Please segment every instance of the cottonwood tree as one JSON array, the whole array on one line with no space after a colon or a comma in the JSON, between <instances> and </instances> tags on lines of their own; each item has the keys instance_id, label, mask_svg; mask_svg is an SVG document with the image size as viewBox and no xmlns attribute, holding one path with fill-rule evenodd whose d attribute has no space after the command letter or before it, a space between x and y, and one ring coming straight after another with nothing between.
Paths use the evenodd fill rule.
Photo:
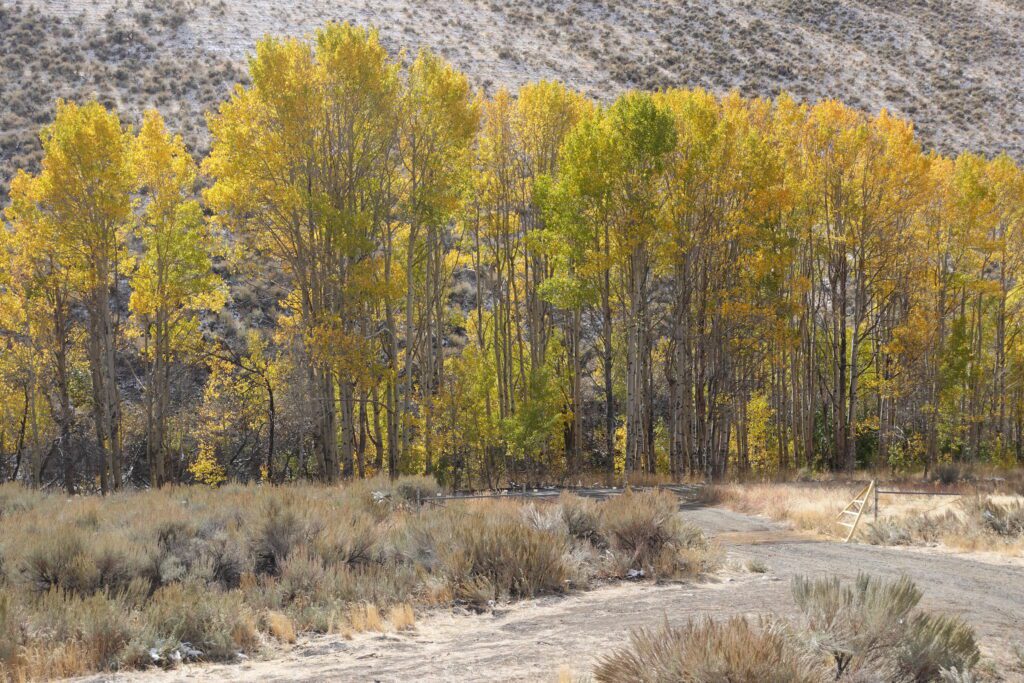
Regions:
<instances>
[{"instance_id":1,"label":"cottonwood tree","mask_svg":"<svg viewBox=\"0 0 1024 683\"><path fill-rule=\"evenodd\" d=\"M179 136L171 136L158 112L146 111L133 151L133 162L139 185L146 195L138 230L143 250L131 279L130 309L142 336L142 355L149 365L145 376L146 446L151 485L159 486L179 478L170 459L168 426L173 364L187 355L197 353L201 340L198 315L204 311L218 311L225 302L225 290L220 277L213 272L211 252L215 242L209 230L199 202L194 197L197 169Z\"/></svg>"},{"instance_id":2,"label":"cottonwood tree","mask_svg":"<svg viewBox=\"0 0 1024 683\"><path fill-rule=\"evenodd\" d=\"M127 270L129 259L124 240L132 221L132 194L136 185L131 163L132 139L116 115L94 101L80 106L58 100L55 121L41 131L43 156L41 173L32 178L22 178L13 221L26 220L49 231L48 237L70 270L71 284L68 289L87 312L87 350L92 388L93 422L100 456L99 470L101 490L105 493L120 488L122 479L121 400L117 368L119 328L112 298L116 295L119 275Z\"/></svg>"},{"instance_id":3,"label":"cottonwood tree","mask_svg":"<svg viewBox=\"0 0 1024 683\"><path fill-rule=\"evenodd\" d=\"M360 319L366 312L365 294L376 251L372 238L385 218L387 208L379 190L393 167L399 102L398 65L388 57L374 32L334 23L316 33L314 46L298 40L261 40L250 63L252 86L239 89L210 121L214 145L204 167L217 181L205 196L227 224L240 231L253 248L273 256L285 263L295 291L291 302L300 321L308 368L310 414L315 416L315 451L321 478L330 482L353 471L354 413L354 381L351 370L364 365ZM339 461L339 402L341 417L341 457Z\"/></svg>"}]
</instances>

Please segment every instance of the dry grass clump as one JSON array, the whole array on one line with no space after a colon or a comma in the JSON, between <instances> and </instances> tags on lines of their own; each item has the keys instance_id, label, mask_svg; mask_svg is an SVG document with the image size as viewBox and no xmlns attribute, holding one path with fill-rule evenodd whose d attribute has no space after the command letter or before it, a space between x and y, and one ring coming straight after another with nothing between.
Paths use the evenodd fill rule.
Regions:
<instances>
[{"instance_id":1,"label":"dry grass clump","mask_svg":"<svg viewBox=\"0 0 1024 683\"><path fill-rule=\"evenodd\" d=\"M388 620L395 631L402 631L409 630L415 627L415 614L412 606L406 603L394 605L389 609Z\"/></svg>"},{"instance_id":2,"label":"dry grass clump","mask_svg":"<svg viewBox=\"0 0 1024 683\"><path fill-rule=\"evenodd\" d=\"M294 623L290 617L282 612L272 611L268 611L265 616L266 627L270 634L280 642L290 644L296 642L297 636Z\"/></svg>"},{"instance_id":3,"label":"dry grass clump","mask_svg":"<svg viewBox=\"0 0 1024 683\"><path fill-rule=\"evenodd\" d=\"M792 622L766 617L754 622L740 617L721 623L709 619L674 627L667 622L659 628L634 631L628 645L599 660L594 677L603 683L701 681L894 681L909 682L974 680L972 673L981 658L971 628L958 619L917 610L922 592L906 577L887 582L862 575L850 585L835 578L812 580L798 577L793 583L793 596L801 616Z\"/></svg>"},{"instance_id":4,"label":"dry grass clump","mask_svg":"<svg viewBox=\"0 0 1024 683\"><path fill-rule=\"evenodd\" d=\"M564 559L568 549L565 537L546 529L536 528L527 522L514 504L490 506L486 509L469 511L454 509L441 514L440 521L447 528L439 536L451 538L451 543L437 546L433 550L439 559L441 568L455 588L456 596L477 604L505 597L522 598L565 590L570 577L569 567Z\"/></svg>"},{"instance_id":5,"label":"dry grass clump","mask_svg":"<svg viewBox=\"0 0 1024 683\"><path fill-rule=\"evenodd\" d=\"M996 551L1018 556L1024 554L1024 500L1018 495L974 496L965 494L961 499L939 499L914 495L894 497L882 495L880 519L874 521L870 502L857 534L858 538L877 545L922 545L939 544L962 550ZM796 528L833 536L842 531L836 524L839 513L859 491L860 486L831 485L811 486L798 483L760 484L727 484L708 487L700 494L705 503L719 503L741 512L764 515L774 519L789 522Z\"/></svg>"},{"instance_id":6,"label":"dry grass clump","mask_svg":"<svg viewBox=\"0 0 1024 683\"><path fill-rule=\"evenodd\" d=\"M379 632L383 631L384 625L378 608L372 604L367 603L365 604L356 604L351 606L348 611L347 625L351 630L356 632L375 631Z\"/></svg>"},{"instance_id":7,"label":"dry grass clump","mask_svg":"<svg viewBox=\"0 0 1024 683\"><path fill-rule=\"evenodd\" d=\"M673 683L683 681L753 681L768 683L816 683L826 680L826 670L820 661L797 644L784 624L766 619L754 623L743 618L735 618L725 622L717 622L710 619L672 627L668 622L654 630L642 629L631 634L629 645L601 659L595 672L595 679L601 683Z\"/></svg>"},{"instance_id":8,"label":"dry grass clump","mask_svg":"<svg viewBox=\"0 0 1024 683\"><path fill-rule=\"evenodd\" d=\"M188 488L117 494L106 499L65 497L24 491L15 485L0 486L0 513L5 532L0 539L0 679L42 679L153 666L170 667L184 661L227 661L259 650L268 642L292 643L303 632L402 631L415 625L415 607L463 603L483 609L492 602L560 592L624 575L631 567L660 576L706 571L716 556L699 532L679 522L675 497L668 494L631 494L602 503L565 496L553 503L504 500L451 502L447 507L415 503L436 495L436 488L421 478L393 482L376 478L333 489L321 486Z\"/></svg>"},{"instance_id":9,"label":"dry grass clump","mask_svg":"<svg viewBox=\"0 0 1024 683\"><path fill-rule=\"evenodd\" d=\"M1024 503L1017 497L971 497L962 499L940 511L914 515L910 514L887 516L866 525L863 534L865 540L876 545L906 545L939 544L963 550L997 551L1012 555L1024 555Z\"/></svg>"},{"instance_id":10,"label":"dry grass clump","mask_svg":"<svg viewBox=\"0 0 1024 683\"><path fill-rule=\"evenodd\" d=\"M764 515L773 519L789 521L798 529L828 534L834 532L834 523L837 515L856 493L855 487L839 486L810 486L797 483L780 484L770 483L752 484L726 484L707 487L709 491L702 494L705 502L716 502L741 512Z\"/></svg>"}]
</instances>

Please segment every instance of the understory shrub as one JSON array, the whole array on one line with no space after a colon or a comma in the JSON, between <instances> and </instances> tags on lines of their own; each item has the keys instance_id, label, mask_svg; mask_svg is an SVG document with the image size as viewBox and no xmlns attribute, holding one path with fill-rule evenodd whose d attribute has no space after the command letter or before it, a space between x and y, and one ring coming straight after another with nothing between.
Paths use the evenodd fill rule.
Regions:
<instances>
[{"instance_id":1,"label":"understory shrub","mask_svg":"<svg viewBox=\"0 0 1024 683\"><path fill-rule=\"evenodd\" d=\"M569 574L564 556L567 549L565 538L530 526L517 511L498 506L485 512L471 513L455 510L449 513L448 521L452 526L453 545L437 548L445 572L455 589L456 595L478 604L482 598L495 599L504 597L521 598L565 590Z\"/></svg>"},{"instance_id":2,"label":"understory shrub","mask_svg":"<svg viewBox=\"0 0 1024 683\"><path fill-rule=\"evenodd\" d=\"M146 604L143 615L144 630L151 640L150 647L160 650L178 650L187 658L216 660L231 659L239 653L254 650L259 643L255 618L238 591L221 592L196 583L171 584L158 590Z\"/></svg>"},{"instance_id":3,"label":"understory shrub","mask_svg":"<svg viewBox=\"0 0 1024 683\"><path fill-rule=\"evenodd\" d=\"M996 503L989 498L984 498L970 503L966 506L969 518L976 519L986 530L1004 537L1019 537L1024 535L1024 504L1016 501L1003 504Z\"/></svg>"}]
</instances>

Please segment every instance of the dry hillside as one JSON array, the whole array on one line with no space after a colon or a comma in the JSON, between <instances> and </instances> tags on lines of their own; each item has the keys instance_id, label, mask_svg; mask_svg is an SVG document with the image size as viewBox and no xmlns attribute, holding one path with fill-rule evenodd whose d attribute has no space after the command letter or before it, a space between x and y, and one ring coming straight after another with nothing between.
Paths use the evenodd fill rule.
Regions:
<instances>
[{"instance_id":1,"label":"dry hillside","mask_svg":"<svg viewBox=\"0 0 1024 683\"><path fill-rule=\"evenodd\" d=\"M201 153L205 141L201 112L224 96L242 74L246 52L266 32L303 35L328 20L347 20L380 27L386 46L395 51L427 45L447 56L486 90L540 78L558 78L605 99L628 87L703 86L719 91L737 88L747 95L773 95L784 89L807 101L832 96L871 111L884 107L914 119L925 142L947 152L966 148L990 153L1003 150L1024 159L1024 3L1018 0L623 0L295 0L285 3L274 0L0 0L0 188L17 165L33 165L38 153L35 132L51 115L54 97L94 97L115 105L132 121L142 107L156 105Z\"/></svg>"}]
</instances>

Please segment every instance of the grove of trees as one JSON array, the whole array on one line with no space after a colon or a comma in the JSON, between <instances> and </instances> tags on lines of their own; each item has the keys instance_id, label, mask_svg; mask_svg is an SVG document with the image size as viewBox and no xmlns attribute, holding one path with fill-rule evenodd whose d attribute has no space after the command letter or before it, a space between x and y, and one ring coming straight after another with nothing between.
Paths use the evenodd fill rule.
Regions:
<instances>
[{"instance_id":1,"label":"grove of trees","mask_svg":"<svg viewBox=\"0 0 1024 683\"><path fill-rule=\"evenodd\" d=\"M372 30L330 23L309 40L266 38L249 60L250 80L208 117L212 151L199 163L153 110L134 131L99 104L58 102L54 122L42 130L42 169L13 177L0 245L0 479L86 490L187 481L337 479L425 471L454 486L495 486L507 481L571 480L597 470L706 477L868 467L910 471L948 460L1012 465L1024 458L1024 173L1008 156L947 158L921 149L910 123L887 114L868 115L831 100L805 105L783 95L772 101L691 90L628 93L602 104L557 83L541 82L484 97L461 73L431 52L389 56Z\"/></svg>"}]
</instances>

